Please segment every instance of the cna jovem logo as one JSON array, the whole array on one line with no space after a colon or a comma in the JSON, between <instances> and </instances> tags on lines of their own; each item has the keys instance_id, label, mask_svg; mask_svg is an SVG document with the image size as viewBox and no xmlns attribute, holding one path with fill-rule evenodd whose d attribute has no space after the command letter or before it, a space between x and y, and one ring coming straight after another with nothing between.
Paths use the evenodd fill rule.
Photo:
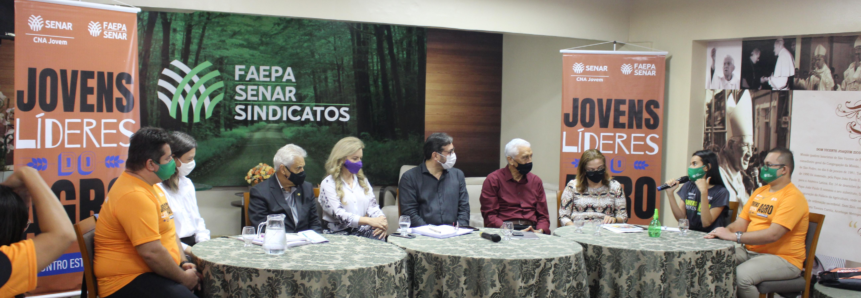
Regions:
<instances>
[{"instance_id":1,"label":"cna jovem logo","mask_svg":"<svg viewBox=\"0 0 861 298\"><path fill-rule=\"evenodd\" d=\"M38 31L37 32L41 30L44 24L44 22L41 16L31 15L28 19L28 24L31 30L36 31Z\"/></svg>"},{"instance_id":2,"label":"cna jovem logo","mask_svg":"<svg viewBox=\"0 0 861 298\"><path fill-rule=\"evenodd\" d=\"M621 67L621 72L625 75L629 75L633 70L633 68L631 64L623 64Z\"/></svg>"},{"instance_id":3,"label":"cna jovem logo","mask_svg":"<svg viewBox=\"0 0 861 298\"><path fill-rule=\"evenodd\" d=\"M88 26L88 30L92 37L98 37L102 30L101 25L99 22L91 21Z\"/></svg>"},{"instance_id":4,"label":"cna jovem logo","mask_svg":"<svg viewBox=\"0 0 861 298\"><path fill-rule=\"evenodd\" d=\"M175 86L166 80L160 79L157 85L170 92L168 95L158 90L158 97L167 107L172 118L177 119L177 112L181 109L181 122L188 123L190 110L192 107L194 112L193 119L194 123L200 122L201 114L205 112L205 118L207 119L211 117L216 105L225 97L223 92L210 99L210 95L215 91L224 87L224 83L220 81L210 84L208 88L205 84L221 75L218 70L212 70L201 77L197 75L213 64L208 61L204 62L192 69L178 60L174 60L169 64L180 70L185 76L181 76L167 67L161 73L179 84ZM183 90L185 94L183 97Z\"/></svg>"}]
</instances>

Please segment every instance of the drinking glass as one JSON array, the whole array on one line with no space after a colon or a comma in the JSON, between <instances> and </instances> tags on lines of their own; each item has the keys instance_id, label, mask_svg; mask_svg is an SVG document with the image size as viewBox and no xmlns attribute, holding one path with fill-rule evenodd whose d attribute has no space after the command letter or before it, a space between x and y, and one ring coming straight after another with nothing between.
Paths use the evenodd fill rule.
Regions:
<instances>
[{"instance_id":1,"label":"drinking glass","mask_svg":"<svg viewBox=\"0 0 861 298\"><path fill-rule=\"evenodd\" d=\"M585 224L585 220L582 215L581 216L577 216L575 217L573 222L577 232L582 234L583 233L582 229Z\"/></svg>"},{"instance_id":2,"label":"drinking glass","mask_svg":"<svg viewBox=\"0 0 861 298\"><path fill-rule=\"evenodd\" d=\"M681 236L686 236L686 234L689 229L689 220L687 219L681 219L678 221L680 232L681 232Z\"/></svg>"},{"instance_id":3,"label":"drinking glass","mask_svg":"<svg viewBox=\"0 0 861 298\"><path fill-rule=\"evenodd\" d=\"M256 235L255 228L256 227L250 226L246 226L242 228L242 237L244 241L245 242L244 247L248 247L252 246L252 242Z\"/></svg>"},{"instance_id":4,"label":"drinking glass","mask_svg":"<svg viewBox=\"0 0 861 298\"><path fill-rule=\"evenodd\" d=\"M603 218L593 218L592 221L594 229L594 233L593 236L602 236L601 231L603 222Z\"/></svg>"},{"instance_id":5,"label":"drinking glass","mask_svg":"<svg viewBox=\"0 0 861 298\"><path fill-rule=\"evenodd\" d=\"M502 230L504 238L504 240L511 240L511 239L513 232L513 223L507 221L502 223Z\"/></svg>"},{"instance_id":6,"label":"drinking glass","mask_svg":"<svg viewBox=\"0 0 861 298\"><path fill-rule=\"evenodd\" d=\"M404 215L403 215L399 217L399 226L398 233L402 235L409 235L408 230L411 224L410 216Z\"/></svg>"}]
</instances>

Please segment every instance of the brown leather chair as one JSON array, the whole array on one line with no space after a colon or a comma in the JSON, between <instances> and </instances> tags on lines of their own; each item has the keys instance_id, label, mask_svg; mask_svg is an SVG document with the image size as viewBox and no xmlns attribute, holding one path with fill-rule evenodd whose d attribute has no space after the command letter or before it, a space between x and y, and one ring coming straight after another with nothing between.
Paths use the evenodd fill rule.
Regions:
<instances>
[{"instance_id":1,"label":"brown leather chair","mask_svg":"<svg viewBox=\"0 0 861 298\"><path fill-rule=\"evenodd\" d=\"M730 201L728 206L729 210L728 214L729 220L728 222L731 223L735 220L738 214L739 201Z\"/></svg>"},{"instance_id":2,"label":"brown leather chair","mask_svg":"<svg viewBox=\"0 0 861 298\"><path fill-rule=\"evenodd\" d=\"M98 286L96 278L94 274L94 268L93 264L94 256L94 235L97 217L93 216L83 220L74 225L79 247L84 265L84 272L85 286L82 290L81 297L85 295L89 298L96 298L98 293Z\"/></svg>"},{"instance_id":3,"label":"brown leather chair","mask_svg":"<svg viewBox=\"0 0 861 298\"><path fill-rule=\"evenodd\" d=\"M250 201L250 192L245 192L243 193L244 201L243 208L243 212L245 216L244 218L245 218L244 226L252 226L248 212L248 209Z\"/></svg>"},{"instance_id":4,"label":"brown leather chair","mask_svg":"<svg viewBox=\"0 0 861 298\"><path fill-rule=\"evenodd\" d=\"M789 280L773 281L768 281L758 284L757 288L760 293L760 298L773 298L775 293L779 294L783 297L791 297L797 293L801 293L802 298L809 298L810 294L812 272L815 260L816 249L825 215L814 213L809 213L809 225L805 241L806 251L806 259L804 263L804 270L801 276Z\"/></svg>"}]
</instances>

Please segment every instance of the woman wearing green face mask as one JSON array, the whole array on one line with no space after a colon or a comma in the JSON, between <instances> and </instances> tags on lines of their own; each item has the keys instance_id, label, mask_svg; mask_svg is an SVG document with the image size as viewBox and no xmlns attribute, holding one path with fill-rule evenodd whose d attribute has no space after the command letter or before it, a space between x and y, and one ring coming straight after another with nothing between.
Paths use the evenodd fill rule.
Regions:
<instances>
[{"instance_id":1,"label":"woman wearing green face mask","mask_svg":"<svg viewBox=\"0 0 861 298\"><path fill-rule=\"evenodd\" d=\"M692 155L688 172L689 181L682 185L680 190L681 200L676 197L676 191L679 186L679 182L675 180L665 182L673 188L666 189L673 215L677 219L687 219L691 230L709 232L718 227L725 227L728 223L728 204L730 200L730 193L725 187L720 175L717 154L708 150L699 150Z\"/></svg>"}]
</instances>

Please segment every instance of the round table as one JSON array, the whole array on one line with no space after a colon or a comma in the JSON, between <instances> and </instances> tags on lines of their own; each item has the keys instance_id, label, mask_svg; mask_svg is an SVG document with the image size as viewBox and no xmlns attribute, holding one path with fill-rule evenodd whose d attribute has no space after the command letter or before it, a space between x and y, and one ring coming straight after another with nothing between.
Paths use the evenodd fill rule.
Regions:
<instances>
[{"instance_id":1,"label":"round table","mask_svg":"<svg viewBox=\"0 0 861 298\"><path fill-rule=\"evenodd\" d=\"M497 243L481 238L478 232L445 239L417 236L414 240L390 236L388 241L403 248L409 253L408 270L412 279L409 297L588 297L588 292L582 250L581 246L569 240L547 235L539 235L539 239L503 240ZM488 232L501 235L501 229L481 229Z\"/></svg>"},{"instance_id":2,"label":"round table","mask_svg":"<svg viewBox=\"0 0 861 298\"><path fill-rule=\"evenodd\" d=\"M591 297L735 297L735 243L717 239L703 239L705 233L689 231L686 237L677 232L663 231L661 238L650 238L646 232L638 233L615 233L608 230L602 230L602 236L593 236L594 229L587 226L583 228L583 234L577 232L573 225L555 229L554 234L581 243L585 252L585 260Z\"/></svg>"},{"instance_id":3,"label":"round table","mask_svg":"<svg viewBox=\"0 0 861 298\"><path fill-rule=\"evenodd\" d=\"M219 238L197 244L192 249L197 264L203 275L203 290L206 297L345 297L349 296L366 297L405 297L408 292L407 253L396 246L377 240L354 236L324 235L330 243L312 244L290 248L282 255L266 255L260 246L243 247L244 242L233 238Z\"/></svg>"},{"instance_id":4,"label":"round table","mask_svg":"<svg viewBox=\"0 0 861 298\"><path fill-rule=\"evenodd\" d=\"M845 298L861 298L861 292L835 288L822 285L817 283L814 286L810 296L812 298L838 298L836 297Z\"/></svg>"}]
</instances>

